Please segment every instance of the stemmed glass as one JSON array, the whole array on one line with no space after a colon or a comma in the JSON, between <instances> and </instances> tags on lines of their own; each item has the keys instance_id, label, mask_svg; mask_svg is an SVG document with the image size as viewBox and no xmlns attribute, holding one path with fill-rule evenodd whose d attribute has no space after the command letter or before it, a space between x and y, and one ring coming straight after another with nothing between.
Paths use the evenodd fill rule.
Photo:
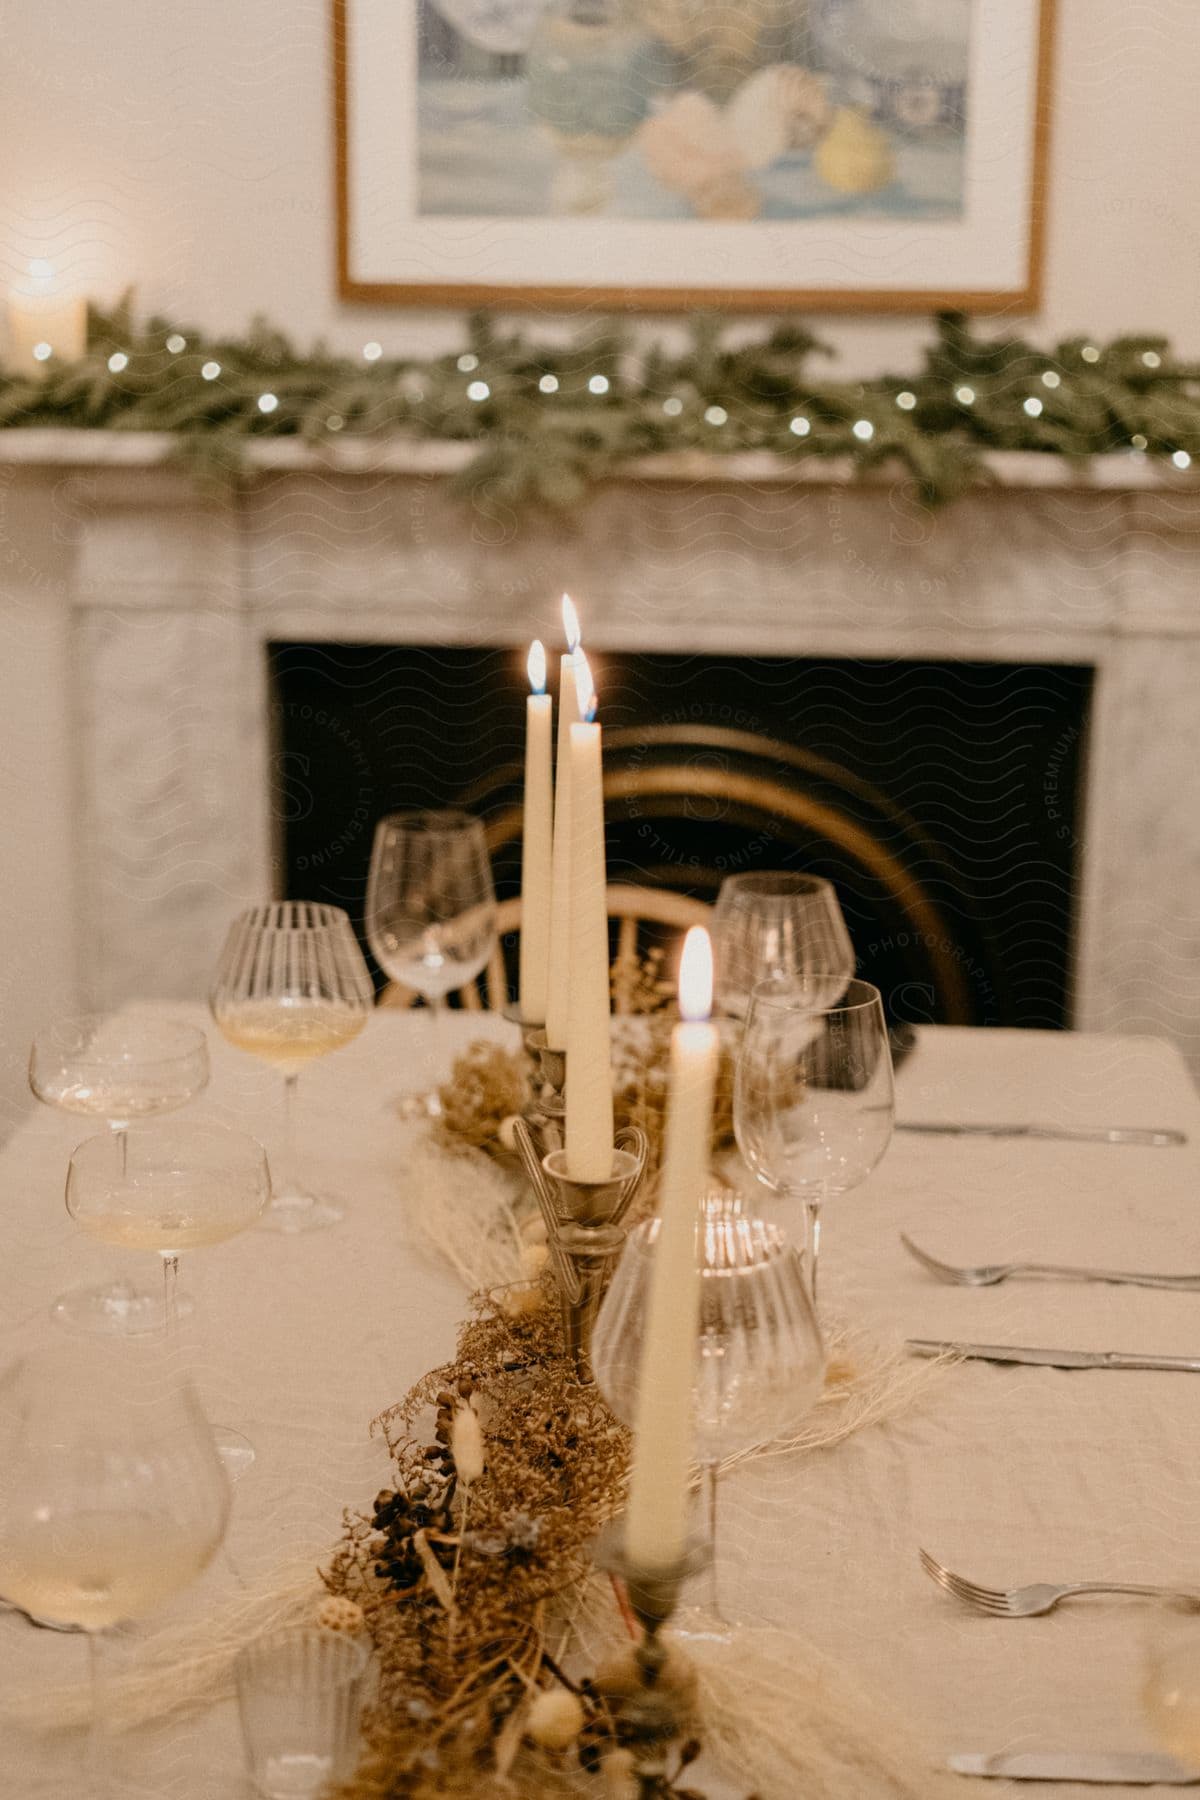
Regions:
<instances>
[{"instance_id":1,"label":"stemmed glass","mask_svg":"<svg viewBox=\"0 0 1200 1800\"><path fill-rule=\"evenodd\" d=\"M1158 1625L1148 1647L1142 1696L1143 1706L1159 1740L1188 1768L1200 1767L1200 1628L1193 1610L1188 1616Z\"/></svg>"},{"instance_id":2,"label":"stemmed glass","mask_svg":"<svg viewBox=\"0 0 1200 1800\"><path fill-rule=\"evenodd\" d=\"M368 885L365 922L368 940L378 963L391 979L423 996L432 1015L432 1059L439 1069L442 1061L442 1020L446 995L474 980L484 970L496 939L496 909L491 867L482 821L460 811L396 813L383 818L376 827ZM401 1109L405 1117L438 1116L440 1105L435 1085L429 1091L405 1095Z\"/></svg>"},{"instance_id":3,"label":"stemmed glass","mask_svg":"<svg viewBox=\"0 0 1200 1800\"><path fill-rule=\"evenodd\" d=\"M66 1209L87 1234L106 1244L156 1251L162 1259L167 1336L174 1339L178 1323L176 1296L180 1251L221 1242L254 1225L269 1203L272 1182L262 1145L247 1135L210 1121L182 1121L171 1124L149 1124L129 1130L122 1145L112 1136L95 1136L79 1146L71 1157L66 1184ZM221 1427L218 1444L231 1472L240 1473L254 1458L253 1448L241 1434Z\"/></svg>"},{"instance_id":4,"label":"stemmed glass","mask_svg":"<svg viewBox=\"0 0 1200 1800\"><path fill-rule=\"evenodd\" d=\"M721 1623L717 1552L719 1480L723 1460L786 1435L808 1413L820 1392L825 1368L825 1353L801 1257L774 1226L747 1213L739 1196L713 1193L697 1216L697 1252L702 1271L698 1332L698 1363L692 1397L697 1453L705 1474L706 1506L712 1553L709 1576L711 1617ZM635 1417L653 1260L661 1222L651 1218L631 1230L593 1330L590 1354L598 1385L618 1417L629 1423Z\"/></svg>"},{"instance_id":5,"label":"stemmed glass","mask_svg":"<svg viewBox=\"0 0 1200 1800\"><path fill-rule=\"evenodd\" d=\"M80 1792L97 1793L106 1766L99 1638L119 1621L141 1618L187 1588L212 1560L224 1536L229 1512L229 1484L193 1387L165 1376L159 1360L118 1340L80 1355L32 1357L10 1369L0 1381L0 1588L8 1599L40 1619L87 1632L92 1689L91 1734Z\"/></svg>"},{"instance_id":6,"label":"stemmed glass","mask_svg":"<svg viewBox=\"0 0 1200 1800\"><path fill-rule=\"evenodd\" d=\"M745 1020L754 988L766 979L818 981L821 1004L834 1004L855 972L855 957L834 887L825 879L787 871L735 875L725 879L720 888L714 914L714 942L718 1005L726 1015Z\"/></svg>"},{"instance_id":7,"label":"stemmed glass","mask_svg":"<svg viewBox=\"0 0 1200 1800\"><path fill-rule=\"evenodd\" d=\"M300 1071L307 1063L351 1041L363 1030L374 1005L374 989L348 915L340 908L305 902L282 902L253 907L234 920L223 949L210 996L210 1009L226 1040L280 1069L284 1077L285 1142L282 1174L262 1222L288 1234L323 1227L342 1219L340 1204L312 1193L294 1175L294 1098Z\"/></svg>"},{"instance_id":8,"label":"stemmed glass","mask_svg":"<svg viewBox=\"0 0 1200 1800\"><path fill-rule=\"evenodd\" d=\"M836 1005L821 1004L822 977L814 983L765 980L754 990L735 1076L734 1131L741 1153L756 1178L777 1196L804 1203L812 1293L816 1297L821 1209L826 1201L861 1184L878 1164L891 1138L894 1119L894 1091L891 1053L879 989L857 979L848 983Z\"/></svg>"},{"instance_id":9,"label":"stemmed glass","mask_svg":"<svg viewBox=\"0 0 1200 1800\"><path fill-rule=\"evenodd\" d=\"M132 1012L112 1016L92 1015L60 1021L39 1032L32 1044L29 1067L30 1087L39 1099L64 1111L106 1121L114 1132L122 1135L133 1121L186 1106L209 1082L208 1042L202 1028L168 1017ZM75 1291L56 1300L51 1313L58 1322L84 1331L129 1334L161 1329L163 1317L159 1295L141 1291L128 1281L117 1281L103 1288Z\"/></svg>"}]
</instances>

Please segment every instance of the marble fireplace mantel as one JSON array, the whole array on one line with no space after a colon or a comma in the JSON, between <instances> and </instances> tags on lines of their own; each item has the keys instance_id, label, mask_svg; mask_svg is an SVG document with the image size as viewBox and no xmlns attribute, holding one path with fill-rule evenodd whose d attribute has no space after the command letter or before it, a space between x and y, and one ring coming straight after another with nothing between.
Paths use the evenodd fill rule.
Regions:
<instances>
[{"instance_id":1,"label":"marble fireplace mantel","mask_svg":"<svg viewBox=\"0 0 1200 1800\"><path fill-rule=\"evenodd\" d=\"M264 647L270 640L513 644L552 634L558 592L577 593L596 649L1086 664L1095 669L1074 987L1074 1022L1086 1028L1169 1034L1200 1065L1200 482L1133 457L1102 458L1080 471L1053 457L1013 454L991 459L992 484L933 514L883 480L851 484L834 464L779 465L766 456L657 458L596 489L567 524L543 514L515 516L486 495L468 505L451 492L449 479L473 453L467 445L348 442L321 453L288 439L256 445L252 472L231 491L206 491L170 463L171 443L149 433L0 431L0 582L9 608L60 606L71 630L80 917L89 923L88 1003L107 1006L131 994L201 995L229 914L274 888L270 713ZM1055 768L1046 766L1045 807L1055 806Z\"/></svg>"}]
</instances>

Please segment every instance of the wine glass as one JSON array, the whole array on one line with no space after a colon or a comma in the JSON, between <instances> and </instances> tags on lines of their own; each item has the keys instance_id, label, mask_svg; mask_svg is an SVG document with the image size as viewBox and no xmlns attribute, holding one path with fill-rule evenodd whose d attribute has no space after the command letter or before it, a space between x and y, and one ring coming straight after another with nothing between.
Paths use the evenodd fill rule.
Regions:
<instances>
[{"instance_id":1,"label":"wine glass","mask_svg":"<svg viewBox=\"0 0 1200 1800\"><path fill-rule=\"evenodd\" d=\"M826 1200L860 1185L879 1162L891 1138L894 1119L894 1091L891 1053L879 989L859 980L848 982L837 1004L814 1004L814 987L803 981L767 980L754 989L735 1075L734 1130L740 1151L755 1177L775 1194L804 1203L811 1281L815 1301L821 1209Z\"/></svg>"},{"instance_id":2,"label":"wine glass","mask_svg":"<svg viewBox=\"0 0 1200 1800\"><path fill-rule=\"evenodd\" d=\"M262 1223L290 1234L331 1225L343 1217L341 1205L326 1197L318 1197L299 1182L294 1173L294 1097L300 1071L307 1063L351 1041L363 1030L374 1005L374 989L348 915L340 908L305 902L282 902L253 907L234 920L223 948L210 997L210 1009L226 1040L280 1069L284 1077L285 1136L283 1170Z\"/></svg>"},{"instance_id":3,"label":"wine glass","mask_svg":"<svg viewBox=\"0 0 1200 1800\"><path fill-rule=\"evenodd\" d=\"M185 1021L143 1012L129 1012L112 1016L92 1015L58 1021L37 1034L31 1047L29 1085L40 1100L64 1111L106 1121L114 1132L123 1134L132 1121L181 1108L207 1085L210 1069L205 1031ZM159 1296L123 1279L101 1288L78 1291L59 1297L51 1311L56 1321L80 1330L105 1333L134 1334L162 1328L163 1316Z\"/></svg>"},{"instance_id":4,"label":"wine glass","mask_svg":"<svg viewBox=\"0 0 1200 1800\"><path fill-rule=\"evenodd\" d=\"M1142 1695L1143 1707L1159 1739L1187 1768L1200 1767L1200 1626L1194 1612L1157 1627L1148 1649Z\"/></svg>"},{"instance_id":5,"label":"wine glass","mask_svg":"<svg viewBox=\"0 0 1200 1800\"><path fill-rule=\"evenodd\" d=\"M692 1398L697 1454L705 1473L706 1503L712 1555L709 1577L711 1616L721 1622L717 1553L719 1476L723 1460L788 1434L810 1410L822 1387L826 1357L801 1258L776 1227L746 1212L740 1196L715 1193L706 1198L697 1220L697 1253L702 1273L698 1318L698 1356ZM640 1224L630 1232L592 1333L591 1358L598 1385L618 1417L628 1423L634 1419L642 1365L652 1267L661 1223L656 1217Z\"/></svg>"},{"instance_id":6,"label":"wine glass","mask_svg":"<svg viewBox=\"0 0 1200 1800\"><path fill-rule=\"evenodd\" d=\"M247 1135L211 1121L182 1121L134 1127L125 1136L123 1146L110 1134L88 1139L73 1152L67 1175L66 1202L68 1212L88 1235L106 1244L156 1251L162 1259L167 1336L174 1340L179 1320L175 1305L180 1251L221 1242L256 1224L270 1201L271 1181L263 1146ZM254 1449L241 1434L221 1427L218 1444L231 1472L239 1475L254 1459Z\"/></svg>"},{"instance_id":7,"label":"wine glass","mask_svg":"<svg viewBox=\"0 0 1200 1800\"><path fill-rule=\"evenodd\" d=\"M376 828L368 884L365 921L368 940L378 963L391 979L423 996L432 1015L432 1058L438 1068L442 1060L441 1023L446 995L474 980L484 970L496 939L495 899L490 861L482 821L460 811L395 813L382 819ZM404 1096L402 1112L405 1117L437 1116L441 1109L435 1085L430 1091Z\"/></svg>"},{"instance_id":8,"label":"wine glass","mask_svg":"<svg viewBox=\"0 0 1200 1800\"><path fill-rule=\"evenodd\" d=\"M739 874L723 880L713 914L718 1005L726 1015L744 1020L754 988L765 979L811 979L821 1004L835 1004L855 971L855 956L834 887L825 879L787 871Z\"/></svg>"},{"instance_id":9,"label":"wine glass","mask_svg":"<svg viewBox=\"0 0 1200 1800\"><path fill-rule=\"evenodd\" d=\"M96 1793L106 1765L100 1636L119 1622L148 1614L188 1587L210 1563L224 1536L230 1507L229 1483L193 1387L164 1373L160 1360L119 1339L78 1352L30 1356L0 1377L0 1592L39 1619L87 1632L92 1683L92 1721L81 1793Z\"/></svg>"}]
</instances>

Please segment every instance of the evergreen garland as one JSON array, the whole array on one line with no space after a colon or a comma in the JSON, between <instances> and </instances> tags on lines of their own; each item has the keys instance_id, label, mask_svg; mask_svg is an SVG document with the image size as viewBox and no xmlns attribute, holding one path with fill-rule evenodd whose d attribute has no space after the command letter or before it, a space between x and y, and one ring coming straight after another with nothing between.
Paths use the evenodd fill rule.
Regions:
<instances>
[{"instance_id":1,"label":"evergreen garland","mask_svg":"<svg viewBox=\"0 0 1200 1800\"><path fill-rule=\"evenodd\" d=\"M428 359L389 359L372 343L358 359L332 353L321 343L302 356L285 335L259 320L244 338L215 338L157 317L138 323L127 300L111 313L91 312L86 354L72 364L49 363L40 378L0 375L0 427L59 427L168 432L176 439L178 458L206 477L233 480L247 467L246 448L263 437L297 436L314 445L386 435L477 444L478 453L458 479L459 488L513 506L534 501L565 509L631 459L663 452L771 452L782 458L848 458L858 473L894 461L931 504L949 500L982 477L986 450L1034 450L1077 459L1120 450L1168 459L1181 469L1200 456L1200 368L1177 363L1162 337L1122 336L1105 345L1077 336L1044 353L1017 338L982 339L962 315L942 314L920 373L854 382L825 379L811 364L829 350L800 325L781 322L763 340L726 347L718 320L697 318L687 351L637 350L612 322L590 322L569 346L538 344L481 314L472 319L464 352Z\"/></svg>"}]
</instances>

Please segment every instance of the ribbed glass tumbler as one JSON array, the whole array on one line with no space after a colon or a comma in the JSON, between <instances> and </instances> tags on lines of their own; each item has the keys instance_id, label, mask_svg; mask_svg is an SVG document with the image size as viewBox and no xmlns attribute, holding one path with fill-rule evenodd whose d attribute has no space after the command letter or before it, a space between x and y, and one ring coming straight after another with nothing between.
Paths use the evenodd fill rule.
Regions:
<instances>
[{"instance_id":1,"label":"ribbed glass tumbler","mask_svg":"<svg viewBox=\"0 0 1200 1800\"><path fill-rule=\"evenodd\" d=\"M249 1772L256 1792L270 1800L311 1800L330 1783L350 1776L357 1758L364 1678L370 1652L364 1641L317 1628L277 1633L245 1648L236 1658L235 1673L241 1722Z\"/></svg>"}]
</instances>

